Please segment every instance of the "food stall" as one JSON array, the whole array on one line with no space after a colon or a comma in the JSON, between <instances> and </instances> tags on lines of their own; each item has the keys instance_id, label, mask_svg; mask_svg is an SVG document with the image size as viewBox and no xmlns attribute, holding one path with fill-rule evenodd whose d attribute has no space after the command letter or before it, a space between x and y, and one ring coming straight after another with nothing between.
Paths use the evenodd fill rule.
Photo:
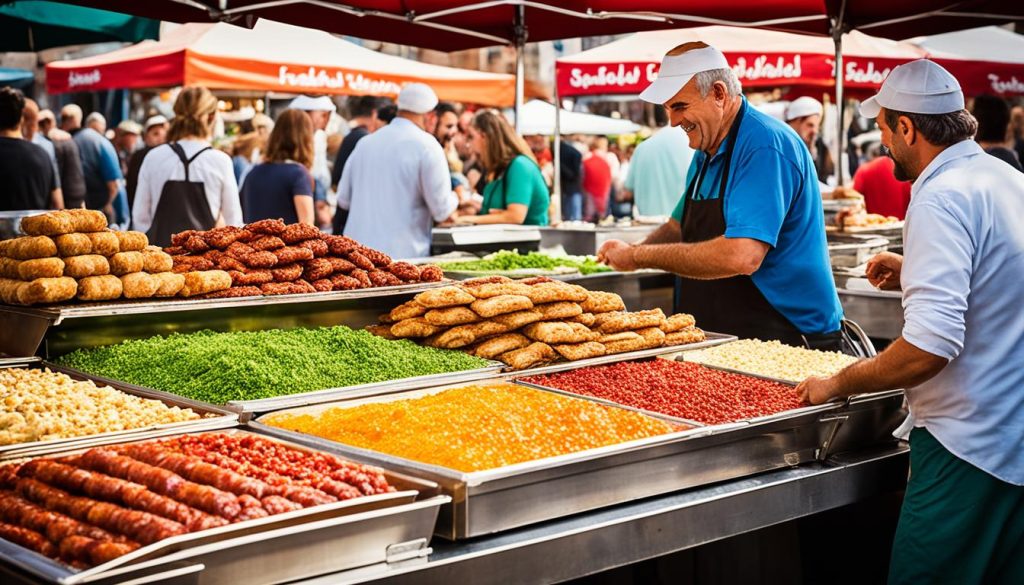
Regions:
<instances>
[{"instance_id":1,"label":"food stall","mask_svg":"<svg viewBox=\"0 0 1024 585\"><path fill-rule=\"evenodd\" d=\"M229 583L244 569L253 583L370 581L427 582L460 577L476 582L567 579L858 501L897 488L905 478L906 451L890 434L902 417L902 392L886 392L818 406L799 404L791 389L802 374L832 372L853 358L742 342L725 333L702 332L691 316L638 306L597 286L600 270L568 281L538 276L519 280L493 275L461 282L431 280L442 268L408 265L340 236L324 236L274 222L180 234L165 251L151 250L131 234L113 239L85 236L84 212L64 212L21 226L29 235L0 246L4 261L1 351L15 356L0 366L0 384L9 395L0 457L0 568L6 582L47 583ZM30 278L38 267L80 265L59 251L77 241L142 249L94 255L116 268L135 252L161 264L165 253L186 284L178 296L15 305L9 302L32 302L64 277ZM588 544L638 531L649 536L608 556ZM309 292L285 269L255 267L300 259L302 276L335 289ZM223 288L184 298L191 286L214 283L222 270L229 277ZM576 550L572 564L543 562L552 547ZM277 283L250 284L262 270L279 270ZM649 393L626 393L626 379L651 386ZM128 282L164 273L155 271L110 277ZM110 400L122 405L115 420L102 409ZM69 279L82 292L96 275ZM38 417L40 388L48 415ZM680 402L670 385L693 396ZM758 513L723 514L729 506ZM663 527L678 539L654 538ZM754 370L741 357L756 356Z\"/></svg>"}]
</instances>

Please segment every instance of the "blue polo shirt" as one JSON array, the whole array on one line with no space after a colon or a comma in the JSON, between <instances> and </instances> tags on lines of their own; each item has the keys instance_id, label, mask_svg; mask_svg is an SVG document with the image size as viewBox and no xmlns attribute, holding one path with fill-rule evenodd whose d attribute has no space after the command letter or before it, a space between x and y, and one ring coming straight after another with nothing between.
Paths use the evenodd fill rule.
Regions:
<instances>
[{"instance_id":1,"label":"blue polo shirt","mask_svg":"<svg viewBox=\"0 0 1024 585\"><path fill-rule=\"evenodd\" d=\"M752 276L753 282L769 303L803 333L812 334L833 332L839 329L843 314L836 290L827 250L822 203L815 167L808 150L795 131L781 122L746 105L737 137L723 206L726 226L725 238L753 238L771 246L760 267ZM697 187L694 199L706 200L719 198L719 182L729 144L724 142L710 161L704 178ZM708 154L698 151L690 164L686 180L687 187L701 168ZM671 216L682 224L683 202L681 198Z\"/></svg>"}]
</instances>

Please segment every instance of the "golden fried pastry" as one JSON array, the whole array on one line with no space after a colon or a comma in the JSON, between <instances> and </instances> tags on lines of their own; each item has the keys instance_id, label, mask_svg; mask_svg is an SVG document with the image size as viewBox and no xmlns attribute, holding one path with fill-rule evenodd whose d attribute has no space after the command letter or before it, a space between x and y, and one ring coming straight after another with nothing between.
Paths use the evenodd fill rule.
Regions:
<instances>
[{"instance_id":1,"label":"golden fried pastry","mask_svg":"<svg viewBox=\"0 0 1024 585\"><path fill-rule=\"evenodd\" d=\"M0 257L0 278L9 279L20 279L20 275L19 268L21 261L5 257Z\"/></svg>"},{"instance_id":2,"label":"golden fried pastry","mask_svg":"<svg viewBox=\"0 0 1024 585\"><path fill-rule=\"evenodd\" d=\"M92 241L86 233L71 233L58 236L54 239L57 249L58 255L63 257L72 256L84 255L92 253Z\"/></svg>"},{"instance_id":3,"label":"golden fried pastry","mask_svg":"<svg viewBox=\"0 0 1024 585\"><path fill-rule=\"evenodd\" d=\"M707 338L704 331L696 327L691 327L682 330L666 334L664 345L669 346L679 345L702 342Z\"/></svg>"},{"instance_id":4,"label":"golden fried pastry","mask_svg":"<svg viewBox=\"0 0 1024 585\"><path fill-rule=\"evenodd\" d=\"M28 283L19 280L7 278L0 278L0 299L3 303L10 304L19 304L18 296L18 292L21 286Z\"/></svg>"},{"instance_id":5,"label":"golden fried pastry","mask_svg":"<svg viewBox=\"0 0 1024 585\"><path fill-rule=\"evenodd\" d=\"M55 278L63 275L65 266L64 261L59 258L53 257L48 258L41 258L23 261L18 266L18 276L21 280L30 281L39 278Z\"/></svg>"},{"instance_id":6,"label":"golden fried pastry","mask_svg":"<svg viewBox=\"0 0 1024 585\"><path fill-rule=\"evenodd\" d=\"M428 322L423 317L416 317L398 321L393 324L390 330L392 335L399 338L423 338L431 336L441 331L441 328Z\"/></svg>"},{"instance_id":7,"label":"golden fried pastry","mask_svg":"<svg viewBox=\"0 0 1024 585\"><path fill-rule=\"evenodd\" d=\"M523 294L531 299L535 305L536 304L559 302L563 301L582 302L587 299L587 291L581 287L557 281L550 281L548 282L540 282L529 287Z\"/></svg>"},{"instance_id":8,"label":"golden fried pastry","mask_svg":"<svg viewBox=\"0 0 1024 585\"><path fill-rule=\"evenodd\" d=\"M123 284L121 279L113 275L103 275L82 278L78 282L78 286L77 299L84 301L106 301L118 299L123 295Z\"/></svg>"},{"instance_id":9,"label":"golden fried pastry","mask_svg":"<svg viewBox=\"0 0 1024 585\"><path fill-rule=\"evenodd\" d=\"M478 277L465 280L460 283L463 287L474 287L486 284L504 283L513 282L513 279L506 276L494 275L495 276Z\"/></svg>"},{"instance_id":10,"label":"golden fried pastry","mask_svg":"<svg viewBox=\"0 0 1024 585\"><path fill-rule=\"evenodd\" d=\"M551 344L579 343L598 340L599 334L592 331L584 325L577 323L551 322L542 322L529 325L523 328L523 333L533 340Z\"/></svg>"},{"instance_id":11,"label":"golden fried pastry","mask_svg":"<svg viewBox=\"0 0 1024 585\"><path fill-rule=\"evenodd\" d=\"M477 322L481 320L479 315L465 306L458 306L439 309L432 309L427 311L423 316L426 321L434 325L443 326L447 327L468 324Z\"/></svg>"},{"instance_id":12,"label":"golden fried pastry","mask_svg":"<svg viewBox=\"0 0 1024 585\"><path fill-rule=\"evenodd\" d=\"M156 278L149 274L144 272L133 272L120 277L123 285L123 293L124 297L129 299L140 298L150 298L154 296L159 287L159 283Z\"/></svg>"},{"instance_id":13,"label":"golden fried pastry","mask_svg":"<svg viewBox=\"0 0 1024 585\"><path fill-rule=\"evenodd\" d=\"M605 346L606 354L615 354L642 350L650 347L650 342L642 336L636 333L634 338L615 341L600 342Z\"/></svg>"},{"instance_id":14,"label":"golden fried pastry","mask_svg":"<svg viewBox=\"0 0 1024 585\"><path fill-rule=\"evenodd\" d=\"M20 223L22 232L30 236L37 236L41 235L50 236L55 236L75 232L75 226L71 215L65 211L55 211L38 215L23 217Z\"/></svg>"},{"instance_id":15,"label":"golden fried pastry","mask_svg":"<svg viewBox=\"0 0 1024 585\"><path fill-rule=\"evenodd\" d=\"M395 307L389 314L391 319L396 322L417 317L424 316L428 309L414 300L412 300Z\"/></svg>"},{"instance_id":16,"label":"golden fried pastry","mask_svg":"<svg viewBox=\"0 0 1024 585\"><path fill-rule=\"evenodd\" d=\"M123 252L142 251L149 243L148 238L145 233L134 231L114 231L113 233L119 242L119 251Z\"/></svg>"},{"instance_id":17,"label":"golden fried pastry","mask_svg":"<svg viewBox=\"0 0 1024 585\"><path fill-rule=\"evenodd\" d=\"M178 294L183 297L190 297L209 293L227 289L231 287L232 283L230 275L227 272L219 270L208 270L189 272L184 274L185 282Z\"/></svg>"},{"instance_id":18,"label":"golden fried pastry","mask_svg":"<svg viewBox=\"0 0 1024 585\"><path fill-rule=\"evenodd\" d=\"M427 308L440 308L463 305L469 304L476 300L476 297L456 286L447 286L425 291L417 295L414 300L421 305Z\"/></svg>"},{"instance_id":19,"label":"golden fried pastry","mask_svg":"<svg viewBox=\"0 0 1024 585\"><path fill-rule=\"evenodd\" d=\"M465 281L461 283L465 290L478 299L484 299L506 295L518 295L525 296L530 287L526 285L510 280L504 277L491 277L488 279L476 279L473 281ZM494 278L500 278L504 280L490 281Z\"/></svg>"},{"instance_id":20,"label":"golden fried pastry","mask_svg":"<svg viewBox=\"0 0 1024 585\"><path fill-rule=\"evenodd\" d=\"M18 303L28 305L62 302L74 298L77 292L77 283L74 278L66 277L40 278L28 283L22 283L18 290Z\"/></svg>"},{"instance_id":21,"label":"golden fried pastry","mask_svg":"<svg viewBox=\"0 0 1024 585\"><path fill-rule=\"evenodd\" d=\"M651 344L651 347L659 347L663 345L665 340L666 334L658 327L651 327L637 330L635 332L642 336L645 340Z\"/></svg>"},{"instance_id":22,"label":"golden fried pastry","mask_svg":"<svg viewBox=\"0 0 1024 585\"><path fill-rule=\"evenodd\" d=\"M505 327L492 321L482 321L482 322L454 327L438 335L432 342L433 346L448 349L455 349L464 347L490 336L501 334L507 331Z\"/></svg>"},{"instance_id":23,"label":"golden fried pastry","mask_svg":"<svg viewBox=\"0 0 1024 585\"><path fill-rule=\"evenodd\" d=\"M106 257L100 255L91 254L64 258L65 267L63 275L74 278L82 278L109 274L111 267Z\"/></svg>"},{"instance_id":24,"label":"golden fried pastry","mask_svg":"<svg viewBox=\"0 0 1024 585\"><path fill-rule=\"evenodd\" d=\"M531 342L528 338L518 333L508 333L495 336L482 341L474 347L472 354L484 359L494 359L500 355L511 351L527 347Z\"/></svg>"},{"instance_id":25,"label":"golden fried pastry","mask_svg":"<svg viewBox=\"0 0 1024 585\"><path fill-rule=\"evenodd\" d=\"M681 331L688 328L693 327L696 323L695 319L691 314L679 313L668 317L661 325L662 330L666 333L671 333Z\"/></svg>"},{"instance_id":26,"label":"golden fried pastry","mask_svg":"<svg viewBox=\"0 0 1024 585\"><path fill-rule=\"evenodd\" d=\"M600 314L596 317L595 326L597 330L603 333L612 333L622 331L642 329L650 327L659 327L665 319L664 312L659 308L650 310L633 312L621 312Z\"/></svg>"},{"instance_id":27,"label":"golden fried pastry","mask_svg":"<svg viewBox=\"0 0 1024 585\"><path fill-rule=\"evenodd\" d=\"M50 238L46 236L27 236L10 240L6 250L6 255L17 260L26 260L56 256L57 254L57 248L55 242Z\"/></svg>"},{"instance_id":28,"label":"golden fried pastry","mask_svg":"<svg viewBox=\"0 0 1024 585\"><path fill-rule=\"evenodd\" d=\"M587 291L587 298L581 304L584 311L597 314L615 311L624 311L626 307L621 296L615 293L600 291Z\"/></svg>"},{"instance_id":29,"label":"golden fried pastry","mask_svg":"<svg viewBox=\"0 0 1024 585\"><path fill-rule=\"evenodd\" d=\"M365 327L366 330L374 335L388 339L394 340L395 339L400 339L391 333L391 326L387 324L376 324Z\"/></svg>"},{"instance_id":30,"label":"golden fried pastry","mask_svg":"<svg viewBox=\"0 0 1024 585\"><path fill-rule=\"evenodd\" d=\"M574 361L603 356L606 352L605 346L597 341L592 341L576 344L557 344L552 346L555 351L559 353L562 357L570 361Z\"/></svg>"},{"instance_id":31,"label":"golden fried pastry","mask_svg":"<svg viewBox=\"0 0 1024 585\"><path fill-rule=\"evenodd\" d=\"M520 295L500 295L492 298L475 300L470 304L470 308L479 315L486 318L504 314L533 308L533 303L528 297Z\"/></svg>"},{"instance_id":32,"label":"golden fried pastry","mask_svg":"<svg viewBox=\"0 0 1024 585\"><path fill-rule=\"evenodd\" d=\"M496 316L492 318L493 321L504 326L510 331L519 329L525 326L543 319L543 315L540 311L533 309L529 309Z\"/></svg>"},{"instance_id":33,"label":"golden fried pastry","mask_svg":"<svg viewBox=\"0 0 1024 585\"><path fill-rule=\"evenodd\" d=\"M609 344L626 341L638 341L644 338L642 336L634 331L627 331L623 332L602 335L597 341L603 344Z\"/></svg>"},{"instance_id":34,"label":"golden fried pastry","mask_svg":"<svg viewBox=\"0 0 1024 585\"><path fill-rule=\"evenodd\" d=\"M79 209L66 210L73 222L74 226L73 232L81 232L85 233L102 231L108 227L106 215L101 211L97 210Z\"/></svg>"},{"instance_id":35,"label":"golden fried pastry","mask_svg":"<svg viewBox=\"0 0 1024 585\"><path fill-rule=\"evenodd\" d=\"M597 317L592 313L583 313L567 319L566 320L570 322L580 323L588 327L592 327L595 323Z\"/></svg>"},{"instance_id":36,"label":"golden fried pastry","mask_svg":"<svg viewBox=\"0 0 1024 585\"><path fill-rule=\"evenodd\" d=\"M157 289L153 296L156 297L172 297L178 295L185 284L185 275L168 271L152 274L158 285Z\"/></svg>"},{"instance_id":37,"label":"golden fried pastry","mask_svg":"<svg viewBox=\"0 0 1024 585\"><path fill-rule=\"evenodd\" d=\"M145 264L143 254L139 251L128 251L117 253L110 257L110 273L118 276L143 271Z\"/></svg>"},{"instance_id":38,"label":"golden fried pastry","mask_svg":"<svg viewBox=\"0 0 1024 585\"><path fill-rule=\"evenodd\" d=\"M536 342L526 347L501 354L498 359L514 369L521 370L527 369L554 360L557 354L550 346L544 343Z\"/></svg>"},{"instance_id":39,"label":"golden fried pastry","mask_svg":"<svg viewBox=\"0 0 1024 585\"><path fill-rule=\"evenodd\" d=\"M582 314L583 311L579 303L564 301L536 305L535 308L542 313L542 320L568 320Z\"/></svg>"},{"instance_id":40,"label":"golden fried pastry","mask_svg":"<svg viewBox=\"0 0 1024 585\"><path fill-rule=\"evenodd\" d=\"M172 271L174 265L173 258L158 247L154 246L148 246L141 252L143 259L143 271L153 274Z\"/></svg>"},{"instance_id":41,"label":"golden fried pastry","mask_svg":"<svg viewBox=\"0 0 1024 585\"><path fill-rule=\"evenodd\" d=\"M100 232L94 232L86 234L91 243L91 253L106 256L112 256L120 251L120 241L113 231L102 231Z\"/></svg>"}]
</instances>

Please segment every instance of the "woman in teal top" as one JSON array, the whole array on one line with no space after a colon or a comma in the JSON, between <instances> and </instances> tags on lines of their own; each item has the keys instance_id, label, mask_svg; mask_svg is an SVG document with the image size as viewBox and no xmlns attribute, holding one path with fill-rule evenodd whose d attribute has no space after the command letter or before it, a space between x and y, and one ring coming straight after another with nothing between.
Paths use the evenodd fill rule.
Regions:
<instances>
[{"instance_id":1,"label":"woman in teal top","mask_svg":"<svg viewBox=\"0 0 1024 585\"><path fill-rule=\"evenodd\" d=\"M487 172L488 183L484 189L482 208L477 216L459 216L456 223L494 224L548 225L549 192L542 174L528 145L514 130L503 116L491 110L484 110L476 114L468 130L469 143Z\"/></svg>"}]
</instances>

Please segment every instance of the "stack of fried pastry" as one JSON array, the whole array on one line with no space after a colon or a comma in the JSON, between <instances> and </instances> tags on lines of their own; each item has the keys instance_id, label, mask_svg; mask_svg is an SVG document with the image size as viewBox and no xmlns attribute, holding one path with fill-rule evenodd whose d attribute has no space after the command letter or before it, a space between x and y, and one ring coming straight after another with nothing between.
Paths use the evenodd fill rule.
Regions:
<instances>
[{"instance_id":1,"label":"stack of fried pastry","mask_svg":"<svg viewBox=\"0 0 1024 585\"><path fill-rule=\"evenodd\" d=\"M148 237L141 232L108 230L105 214L95 210L75 209L50 212L21 219L21 229L29 235L0 242L0 299L9 304L29 305L64 302L75 298L89 302L161 297L190 296L212 292L230 286L228 275L222 271L179 273L172 272L173 259L158 247L148 245Z\"/></svg>"},{"instance_id":2,"label":"stack of fried pastry","mask_svg":"<svg viewBox=\"0 0 1024 585\"><path fill-rule=\"evenodd\" d=\"M386 254L360 244L351 238L324 234L312 225L298 223L287 225L280 219L266 219L240 227L227 226L205 231L185 231L171 237L172 246L163 250L172 256L175 272L217 269L227 271L231 280L230 288L211 294L206 298L217 298L308 293L369 288L442 280L443 272L436 266L415 266L406 262L395 262Z\"/></svg>"},{"instance_id":3,"label":"stack of fried pastry","mask_svg":"<svg viewBox=\"0 0 1024 585\"><path fill-rule=\"evenodd\" d=\"M385 337L418 339L427 346L462 350L485 359L498 359L514 369L526 369L562 358L571 361L651 348L702 341L705 333L696 327L692 315L678 314L667 318L660 309L628 313L620 296L613 293L588 290L580 286L544 278L536 278L516 281L503 277L488 277L424 292L380 318L382 323L368 327L371 332Z\"/></svg>"}]
</instances>

